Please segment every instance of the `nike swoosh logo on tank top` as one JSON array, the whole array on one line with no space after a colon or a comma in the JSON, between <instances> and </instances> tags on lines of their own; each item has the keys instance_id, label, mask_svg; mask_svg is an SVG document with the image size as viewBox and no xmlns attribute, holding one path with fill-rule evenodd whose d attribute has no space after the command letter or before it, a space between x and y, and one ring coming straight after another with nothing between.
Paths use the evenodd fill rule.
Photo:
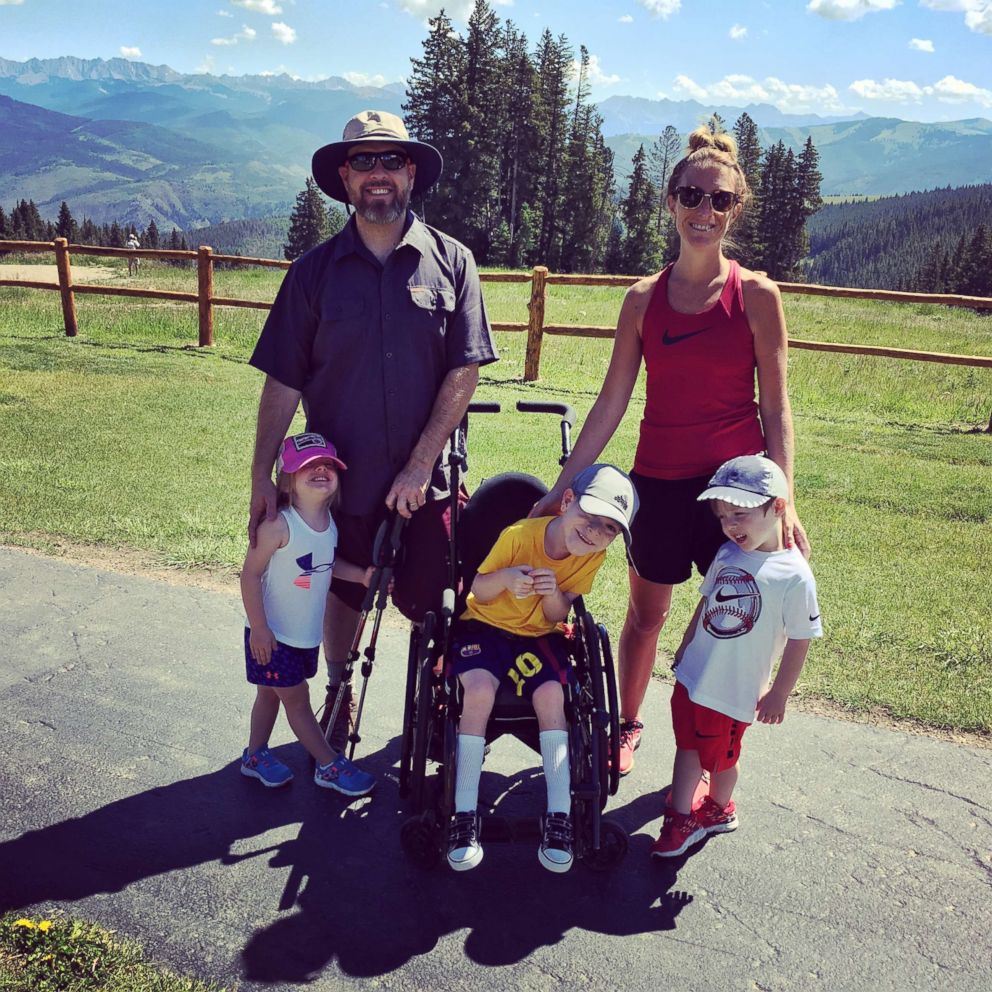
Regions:
<instances>
[{"instance_id":1,"label":"nike swoosh logo on tank top","mask_svg":"<svg viewBox=\"0 0 992 992\"><path fill-rule=\"evenodd\" d=\"M665 331L662 340L662 345L673 345L709 330L710 326L705 328L680 335L671 335L667 327Z\"/></svg>"}]
</instances>

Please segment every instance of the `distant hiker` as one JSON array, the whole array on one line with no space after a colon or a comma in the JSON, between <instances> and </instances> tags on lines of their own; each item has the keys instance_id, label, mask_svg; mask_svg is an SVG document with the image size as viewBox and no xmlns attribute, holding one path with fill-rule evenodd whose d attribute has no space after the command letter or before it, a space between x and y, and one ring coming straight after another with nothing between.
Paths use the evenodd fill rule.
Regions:
<instances>
[{"instance_id":1,"label":"distant hiker","mask_svg":"<svg viewBox=\"0 0 992 992\"><path fill-rule=\"evenodd\" d=\"M130 250L135 250L141 247L139 240L135 232L131 232L128 237L125 247ZM128 260L128 276L136 275L139 267L139 259L136 257L130 257Z\"/></svg>"},{"instance_id":2,"label":"distant hiker","mask_svg":"<svg viewBox=\"0 0 992 992\"><path fill-rule=\"evenodd\" d=\"M781 467L789 484L788 499L781 519L786 547L795 543L808 558L809 542L796 513L792 491L794 434L787 388L787 336L779 288L764 276L746 269L724 255L724 239L744 209L749 193L733 137L701 127L689 136L689 153L675 165L668 183L667 202L679 236L679 255L673 264L633 285L626 294L619 318L610 365L599 394L555 486L534 508L532 516L552 512L576 474L597 459L625 414L643 360L647 373L647 392L632 476L642 507L633 527L629 569L630 599L619 646L621 736L619 772L630 772L643 728L639 711L654 668L659 635L670 609L674 586L690 579L694 565L705 574L723 540L718 522L708 508L696 500L717 467L732 456L765 453Z\"/></svg>"},{"instance_id":3,"label":"distant hiker","mask_svg":"<svg viewBox=\"0 0 992 992\"><path fill-rule=\"evenodd\" d=\"M336 556L338 533L331 511L340 502L340 472L346 468L332 445L321 434L307 433L284 439L276 468L276 484L281 509L278 515L259 524L256 541L248 550L240 579L246 615L245 650L247 680L257 687L251 718L249 743L241 758L241 772L271 788L287 784L294 775L267 747L281 704L294 733L316 762L314 784L352 796L364 795L373 789L376 778L356 767L341 751L334 750L327 742L311 710L307 680L316 675L327 593L333 573L366 587L373 569L362 569Z\"/></svg>"},{"instance_id":4,"label":"distant hiker","mask_svg":"<svg viewBox=\"0 0 992 992\"><path fill-rule=\"evenodd\" d=\"M405 539L409 547L418 530L441 543L445 538L441 512L449 486L441 456L451 434L462 419L478 380L478 366L497 360L473 254L463 245L419 220L409 208L411 192L428 190L442 174L442 157L435 147L410 139L403 121L388 111L363 111L346 123L342 139L318 149L311 162L314 179L326 194L356 211L340 232L294 261L286 275L250 362L267 375L259 404L248 535L254 545L259 522L276 514L276 492L270 475L278 448L302 399L308 429L334 438L342 457L350 466L337 521L341 554L359 566L371 565L374 539L381 521L391 509L412 520ZM363 585L334 577L325 618L324 643L329 682L325 716L332 711L365 594ZM439 563L438 606L446 573L443 553L416 555L423 577L431 563ZM351 700L338 708L346 728ZM402 582L398 571L394 599L400 601Z\"/></svg>"}]
</instances>

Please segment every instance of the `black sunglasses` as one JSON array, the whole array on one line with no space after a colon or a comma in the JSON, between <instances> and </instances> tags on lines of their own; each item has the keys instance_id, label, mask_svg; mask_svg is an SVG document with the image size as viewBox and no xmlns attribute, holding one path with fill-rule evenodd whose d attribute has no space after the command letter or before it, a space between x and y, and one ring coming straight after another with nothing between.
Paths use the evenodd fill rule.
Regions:
<instances>
[{"instance_id":1,"label":"black sunglasses","mask_svg":"<svg viewBox=\"0 0 992 992\"><path fill-rule=\"evenodd\" d=\"M352 169L359 172L370 172L375 166L377 160L388 171L397 171L405 167L410 158L403 152L366 152L364 153L357 153L347 157L347 161Z\"/></svg>"},{"instance_id":2,"label":"black sunglasses","mask_svg":"<svg viewBox=\"0 0 992 992\"><path fill-rule=\"evenodd\" d=\"M702 190L694 186L678 186L675 191L675 195L682 206L691 209L698 207L704 198L709 198L712 209L716 212L724 213L741 201L741 197L732 191L720 190L711 193L706 193Z\"/></svg>"}]
</instances>

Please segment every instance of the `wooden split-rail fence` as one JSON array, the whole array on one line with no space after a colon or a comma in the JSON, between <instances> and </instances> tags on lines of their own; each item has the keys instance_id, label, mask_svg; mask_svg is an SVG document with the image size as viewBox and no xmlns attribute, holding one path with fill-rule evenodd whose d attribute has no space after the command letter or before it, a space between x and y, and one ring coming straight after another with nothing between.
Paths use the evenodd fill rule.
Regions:
<instances>
[{"instance_id":1,"label":"wooden split-rail fence","mask_svg":"<svg viewBox=\"0 0 992 992\"><path fill-rule=\"evenodd\" d=\"M0 279L0 285L60 292L66 336L75 336L78 332L75 295L95 294L196 303L199 311L199 346L213 345L213 308L219 306L270 309L273 303L216 296L213 289L213 267L217 262L287 269L291 262L214 253L209 245L193 250L135 249L70 245L64 237L51 242L0 241L0 252L54 253L59 282ZM524 373L525 382L539 379L543 335L565 335L612 339L615 328L596 325L558 325L545 323L545 298L548 285L604 286L627 287L639 280L636 276L556 274L539 265L530 272L481 272L482 282L531 283L528 321L492 323L495 330L527 333ZM143 258L197 263L197 293L73 283L71 263L72 254L126 259ZM992 298L945 294L931 294L849 288L780 282L779 289L785 293L906 303L924 303L992 311ZM790 348L987 368L992 368L992 357L951 354L876 346L788 339ZM992 433L992 417L986 432Z\"/></svg>"}]
</instances>

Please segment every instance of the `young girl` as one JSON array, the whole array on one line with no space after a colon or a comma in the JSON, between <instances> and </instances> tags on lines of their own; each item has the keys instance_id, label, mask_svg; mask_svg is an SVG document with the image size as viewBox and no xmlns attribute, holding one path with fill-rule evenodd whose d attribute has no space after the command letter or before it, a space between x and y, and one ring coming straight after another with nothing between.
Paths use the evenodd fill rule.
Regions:
<instances>
[{"instance_id":1,"label":"young girl","mask_svg":"<svg viewBox=\"0 0 992 992\"><path fill-rule=\"evenodd\" d=\"M258 528L256 545L248 549L241 576L241 589L248 622L245 632L246 678L258 688L251 716L249 743L242 756L241 773L274 788L290 782L293 773L268 750L269 738L282 703L294 734L316 761L315 784L353 796L365 795L375 786L375 779L329 747L311 710L307 680L316 675L324 612L332 571L349 581L367 584L373 572L334 558L338 532L330 512L339 500L338 469L346 470L333 445L318 433L305 433L284 439L277 463L277 486L281 511L275 519L263 521Z\"/></svg>"}]
</instances>

